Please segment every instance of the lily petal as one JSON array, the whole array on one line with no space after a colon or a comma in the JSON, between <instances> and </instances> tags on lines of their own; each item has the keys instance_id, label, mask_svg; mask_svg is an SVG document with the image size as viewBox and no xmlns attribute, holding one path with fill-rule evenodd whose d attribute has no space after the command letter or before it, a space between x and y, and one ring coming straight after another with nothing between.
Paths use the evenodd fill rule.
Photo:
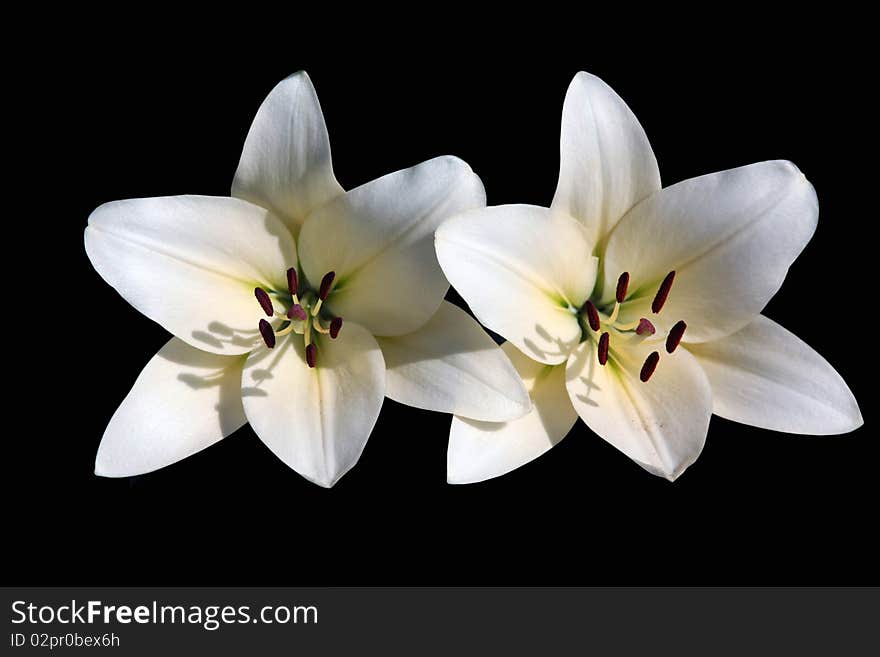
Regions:
<instances>
[{"instance_id":1,"label":"lily petal","mask_svg":"<svg viewBox=\"0 0 880 657\"><path fill-rule=\"evenodd\" d=\"M148 363L137 379L133 387L113 416L103 436L96 457L95 474L107 477L123 477L144 474L174 463L211 445L234 432L246 423L240 395L240 383L244 357L220 356L195 349L173 337Z\"/></svg>"},{"instance_id":2,"label":"lily petal","mask_svg":"<svg viewBox=\"0 0 880 657\"><path fill-rule=\"evenodd\" d=\"M575 77L569 87L564 101L560 145L561 160L558 184L551 208L580 220L587 229L588 238L599 254L609 233L624 214L637 203L659 189L661 185L657 162L644 130L625 102L599 78L581 71Z\"/></svg>"},{"instance_id":3,"label":"lily petal","mask_svg":"<svg viewBox=\"0 0 880 657\"><path fill-rule=\"evenodd\" d=\"M483 422L453 417L447 455L447 481L454 484L474 483L505 474L533 460L561 441L569 432L577 420L577 415L568 398L565 388L565 367L540 364L524 355L509 342L501 346L521 376L533 402L532 410L521 418L504 423Z\"/></svg>"},{"instance_id":4,"label":"lily petal","mask_svg":"<svg viewBox=\"0 0 880 657\"><path fill-rule=\"evenodd\" d=\"M465 312L452 304L444 301L433 317L417 331L403 336L376 339L383 353L387 369L387 396L396 401L415 407L489 421L504 421L520 417L530 409L529 396L519 375L508 358L476 321Z\"/></svg>"},{"instance_id":5,"label":"lily petal","mask_svg":"<svg viewBox=\"0 0 880 657\"><path fill-rule=\"evenodd\" d=\"M627 344L616 350L613 337L611 355L605 366L599 365L592 343L584 342L569 359L566 372L568 394L577 412L594 432L652 473L674 481L699 455L704 444L712 411L711 389L705 375L694 357L681 348L669 357L662 357L652 377L646 383L640 380L640 370L645 359L658 344L650 341Z\"/></svg>"},{"instance_id":6,"label":"lily petal","mask_svg":"<svg viewBox=\"0 0 880 657\"><path fill-rule=\"evenodd\" d=\"M329 141L322 111L310 78L303 70L283 80L272 90L259 109L248 134L232 187L232 195L272 210L284 221L295 237L298 233L308 213L315 208L343 192L333 173Z\"/></svg>"},{"instance_id":7,"label":"lily petal","mask_svg":"<svg viewBox=\"0 0 880 657\"><path fill-rule=\"evenodd\" d=\"M253 295L256 286L286 291L285 270L296 265L296 251L293 238L283 224L267 210L238 199L197 196L177 196L116 201L102 205L91 214L85 233L85 248L91 262L101 276L138 310L190 345L206 351L229 355L247 353L259 340L257 325L263 313Z\"/></svg>"},{"instance_id":8,"label":"lily petal","mask_svg":"<svg viewBox=\"0 0 880 657\"><path fill-rule=\"evenodd\" d=\"M814 188L792 163L773 160L687 180L657 192L630 211L620 222L609 239L604 264L604 301L613 301L615 281L622 271L628 271L634 291L630 298L648 304L668 271L675 271L674 284L661 316L670 323L682 319L687 322L687 340L695 342L714 340L735 332L754 319L780 287L791 264L809 241L817 224L818 204ZM630 314L636 318L645 308L633 308Z\"/></svg>"},{"instance_id":9,"label":"lily petal","mask_svg":"<svg viewBox=\"0 0 880 657\"><path fill-rule=\"evenodd\" d=\"M449 286L437 262L433 247L433 232L443 220L457 213L485 205L485 194L481 181L465 162L455 157L438 157L408 169L394 172L348 192L322 207L310 216L301 233L300 250L303 269L310 281L318 282L327 271L336 271L335 288L325 304L332 312L359 323L376 335L395 336L410 333L426 323L436 312Z\"/></svg>"},{"instance_id":10,"label":"lily petal","mask_svg":"<svg viewBox=\"0 0 880 657\"><path fill-rule=\"evenodd\" d=\"M548 209L526 205L505 205L485 208L463 214L445 223L438 229L435 239L438 258L448 279L469 305L474 314L485 326L506 338L531 358L547 364L561 364L580 340L581 330L574 312L589 296L596 281L597 262L583 226L571 218L551 213Z\"/></svg>"},{"instance_id":11,"label":"lily petal","mask_svg":"<svg viewBox=\"0 0 880 657\"><path fill-rule=\"evenodd\" d=\"M730 420L777 431L803 434L824 435L846 433L862 425L863 421L857 402L844 380L825 359L801 340L778 324L763 316L759 317L739 331L718 341L685 345L695 356L707 375L712 387L715 413Z\"/></svg>"},{"instance_id":12,"label":"lily petal","mask_svg":"<svg viewBox=\"0 0 880 657\"><path fill-rule=\"evenodd\" d=\"M381 352L373 337L364 328L347 321L337 340L322 339L318 345L317 368L307 366L302 336L293 334L279 341L274 349L259 348L249 355L242 378L242 398L246 415L255 432L274 454L309 481L330 488L358 461L379 414L385 391L385 366Z\"/></svg>"}]
</instances>

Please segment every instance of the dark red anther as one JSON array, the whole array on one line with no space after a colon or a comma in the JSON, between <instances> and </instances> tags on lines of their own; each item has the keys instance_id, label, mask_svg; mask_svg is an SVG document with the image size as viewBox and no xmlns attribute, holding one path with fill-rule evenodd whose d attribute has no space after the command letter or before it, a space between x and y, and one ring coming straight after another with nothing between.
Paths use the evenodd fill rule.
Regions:
<instances>
[{"instance_id":1,"label":"dark red anther","mask_svg":"<svg viewBox=\"0 0 880 657\"><path fill-rule=\"evenodd\" d=\"M296 267L287 269L287 276L288 288L291 295L298 295L298 277Z\"/></svg>"},{"instance_id":2,"label":"dark red anther","mask_svg":"<svg viewBox=\"0 0 880 657\"><path fill-rule=\"evenodd\" d=\"M673 283L675 275L675 271L673 270L668 273L662 282L652 302L651 308L653 313L659 313L666 301Z\"/></svg>"},{"instance_id":3,"label":"dark red anther","mask_svg":"<svg viewBox=\"0 0 880 657\"><path fill-rule=\"evenodd\" d=\"M656 330L653 324L649 320L645 318L641 318L638 326L636 329L636 335L651 335L655 334Z\"/></svg>"},{"instance_id":4,"label":"dark red anther","mask_svg":"<svg viewBox=\"0 0 880 657\"><path fill-rule=\"evenodd\" d=\"M307 318L307 314L304 308L299 304L295 304L288 310L287 315L288 319L304 320Z\"/></svg>"},{"instance_id":5,"label":"dark red anther","mask_svg":"<svg viewBox=\"0 0 880 657\"><path fill-rule=\"evenodd\" d=\"M330 324L329 331L330 336L332 339L336 339L343 325L343 318L339 316L334 317Z\"/></svg>"},{"instance_id":6,"label":"dark red anther","mask_svg":"<svg viewBox=\"0 0 880 657\"><path fill-rule=\"evenodd\" d=\"M598 331L600 328L600 321L597 309L591 300L587 300L581 310L586 314L590 328L594 331Z\"/></svg>"},{"instance_id":7,"label":"dark red anther","mask_svg":"<svg viewBox=\"0 0 880 657\"><path fill-rule=\"evenodd\" d=\"M654 350L646 359L640 371L640 380L643 382L647 382L653 374L658 364L660 357L658 352Z\"/></svg>"},{"instance_id":8,"label":"dark red anther","mask_svg":"<svg viewBox=\"0 0 880 657\"><path fill-rule=\"evenodd\" d=\"M600 337L598 344L597 353L599 363L604 366L607 362L608 359L610 336L608 332L603 332Z\"/></svg>"},{"instance_id":9,"label":"dark red anther","mask_svg":"<svg viewBox=\"0 0 880 657\"><path fill-rule=\"evenodd\" d=\"M311 343L306 346L306 351L305 349L307 363L310 368L314 368L316 365L317 349L315 343Z\"/></svg>"},{"instance_id":10,"label":"dark red anther","mask_svg":"<svg viewBox=\"0 0 880 657\"><path fill-rule=\"evenodd\" d=\"M270 317L274 315L274 308L271 300L268 294L264 289L257 287L254 292L256 298L266 315Z\"/></svg>"},{"instance_id":11,"label":"dark red anther","mask_svg":"<svg viewBox=\"0 0 880 657\"><path fill-rule=\"evenodd\" d=\"M673 353L679 344L687 327L686 323L682 320L679 320L670 330L667 335L665 347L668 353Z\"/></svg>"},{"instance_id":12,"label":"dark red anther","mask_svg":"<svg viewBox=\"0 0 880 657\"><path fill-rule=\"evenodd\" d=\"M623 272L618 279L616 290L616 301L619 303L623 303L626 297L630 276L628 272Z\"/></svg>"},{"instance_id":13,"label":"dark red anther","mask_svg":"<svg viewBox=\"0 0 880 657\"><path fill-rule=\"evenodd\" d=\"M325 300L329 293L331 289L333 282L335 278L335 271L330 271L324 275L320 284L319 293L319 299Z\"/></svg>"},{"instance_id":14,"label":"dark red anther","mask_svg":"<svg viewBox=\"0 0 880 657\"><path fill-rule=\"evenodd\" d=\"M262 318L259 323L259 330L266 345L270 349L274 348L276 342L276 338L273 330L269 322Z\"/></svg>"}]
</instances>

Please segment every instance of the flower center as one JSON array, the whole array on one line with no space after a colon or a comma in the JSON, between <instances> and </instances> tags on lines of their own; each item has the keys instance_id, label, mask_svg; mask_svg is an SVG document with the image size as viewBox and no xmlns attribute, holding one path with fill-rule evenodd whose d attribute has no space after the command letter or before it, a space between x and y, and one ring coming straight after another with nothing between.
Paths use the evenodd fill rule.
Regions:
<instances>
[{"instance_id":1,"label":"flower center","mask_svg":"<svg viewBox=\"0 0 880 657\"><path fill-rule=\"evenodd\" d=\"M343 325L342 317L331 315L322 305L332 290L335 278L335 271L324 274L317 293L306 284L301 284L296 268L289 268L287 272L288 292L268 291L260 287L255 288L254 293L259 304L267 316L283 319L281 324L277 330L265 319L259 320L259 331L268 349L274 348L277 338L293 333L303 336L307 363L312 369L317 365L317 346L313 332L328 335L332 339L336 339ZM275 304L280 305L283 310L279 311L275 309Z\"/></svg>"},{"instance_id":2,"label":"flower center","mask_svg":"<svg viewBox=\"0 0 880 657\"><path fill-rule=\"evenodd\" d=\"M603 366L607 363L611 346L611 336L622 337L628 334L656 341L663 339L663 335L656 336L657 328L647 317L641 317L635 321L623 323L619 318L621 305L626 301L630 278L629 272L623 272L618 279L614 304L601 309L588 299L577 313L582 331L582 341L590 340L595 342L598 362ZM651 304L652 314L660 314L672 289L676 271L670 271L659 285ZM665 350L671 355L680 343L687 327L683 320L679 320L665 333ZM660 351L652 351L643 363L640 373L640 380L645 383L650 379L657 367L660 359Z\"/></svg>"}]
</instances>

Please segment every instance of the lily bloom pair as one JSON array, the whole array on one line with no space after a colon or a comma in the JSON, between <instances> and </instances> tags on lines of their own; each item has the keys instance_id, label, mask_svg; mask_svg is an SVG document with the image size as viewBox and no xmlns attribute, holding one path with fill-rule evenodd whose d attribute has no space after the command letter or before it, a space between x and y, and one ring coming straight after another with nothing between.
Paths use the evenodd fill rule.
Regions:
<instances>
[{"instance_id":1,"label":"lily bloom pair","mask_svg":"<svg viewBox=\"0 0 880 657\"><path fill-rule=\"evenodd\" d=\"M819 210L814 190L795 166L786 162L767 162L697 178L661 190L658 166L644 131L625 103L596 76L577 74L563 104L560 180L550 209L523 205L486 207L482 183L465 163L454 157L437 158L344 192L334 178L324 120L310 79L302 72L280 83L261 105L247 138L229 198L188 196L118 201L101 206L91 215L84 242L94 267L128 302L176 336L150 361L111 420L97 453L96 474L123 477L161 468L218 441L247 422L278 457L310 481L330 487L358 461L385 397L420 408L454 414L448 453L448 480L458 484L500 475L539 456L567 434L579 416L598 434L648 470L673 480L700 455L712 413L765 428L800 433L843 433L862 424L857 404L843 380L819 354L760 313L815 230ZM451 281L481 322L508 340L499 348L470 316L443 300Z\"/></svg>"}]
</instances>

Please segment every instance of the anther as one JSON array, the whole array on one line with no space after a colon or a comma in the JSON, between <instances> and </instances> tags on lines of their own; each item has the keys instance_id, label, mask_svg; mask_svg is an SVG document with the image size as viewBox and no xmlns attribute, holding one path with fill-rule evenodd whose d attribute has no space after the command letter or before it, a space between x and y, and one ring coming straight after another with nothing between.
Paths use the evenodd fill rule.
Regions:
<instances>
[{"instance_id":1,"label":"anther","mask_svg":"<svg viewBox=\"0 0 880 657\"><path fill-rule=\"evenodd\" d=\"M608 359L610 336L608 332L603 332L598 343L597 354L599 363L604 366L607 362Z\"/></svg>"},{"instance_id":2,"label":"anther","mask_svg":"<svg viewBox=\"0 0 880 657\"><path fill-rule=\"evenodd\" d=\"M619 303L623 303L626 297L630 276L628 272L623 272L618 279L616 290L616 301Z\"/></svg>"},{"instance_id":3,"label":"anther","mask_svg":"<svg viewBox=\"0 0 880 657\"><path fill-rule=\"evenodd\" d=\"M255 287L254 293L256 298L266 315L271 317L274 313L274 310L272 302L267 292L263 289L259 287Z\"/></svg>"},{"instance_id":4,"label":"anther","mask_svg":"<svg viewBox=\"0 0 880 657\"><path fill-rule=\"evenodd\" d=\"M667 299L673 283L675 275L675 271L673 270L668 273L660 285L651 305L652 312L656 314L660 312Z\"/></svg>"},{"instance_id":5,"label":"anther","mask_svg":"<svg viewBox=\"0 0 880 657\"><path fill-rule=\"evenodd\" d=\"M343 323L343 318L339 316L333 318L329 328L330 336L332 339L336 339L342 327Z\"/></svg>"},{"instance_id":6,"label":"anther","mask_svg":"<svg viewBox=\"0 0 880 657\"><path fill-rule=\"evenodd\" d=\"M586 313L590 328L594 331L598 331L600 328L600 321L597 309L593 303L587 299L581 311Z\"/></svg>"},{"instance_id":7,"label":"anther","mask_svg":"<svg viewBox=\"0 0 880 657\"><path fill-rule=\"evenodd\" d=\"M287 278L289 293L292 295L298 295L298 277L296 268L289 268L287 271Z\"/></svg>"},{"instance_id":8,"label":"anther","mask_svg":"<svg viewBox=\"0 0 880 657\"><path fill-rule=\"evenodd\" d=\"M646 382L650 379L656 368L660 358L659 352L653 351L646 359L640 371L640 379L642 382Z\"/></svg>"},{"instance_id":9,"label":"anther","mask_svg":"<svg viewBox=\"0 0 880 657\"><path fill-rule=\"evenodd\" d=\"M326 273L322 279L320 285L318 298L322 301L326 299L330 291L335 278L335 271L331 271Z\"/></svg>"},{"instance_id":10,"label":"anther","mask_svg":"<svg viewBox=\"0 0 880 657\"><path fill-rule=\"evenodd\" d=\"M265 319L261 319L259 323L259 330L266 345L270 349L274 348L276 341L276 336L270 324Z\"/></svg>"},{"instance_id":11,"label":"anther","mask_svg":"<svg viewBox=\"0 0 880 657\"><path fill-rule=\"evenodd\" d=\"M636 329L636 335L651 335L655 334L656 330L653 324L649 320L645 318L641 318L638 326Z\"/></svg>"},{"instance_id":12,"label":"anther","mask_svg":"<svg viewBox=\"0 0 880 657\"><path fill-rule=\"evenodd\" d=\"M316 364L317 349L315 343L311 343L307 345L305 351L307 363L310 368L314 368Z\"/></svg>"},{"instance_id":13,"label":"anther","mask_svg":"<svg viewBox=\"0 0 880 657\"><path fill-rule=\"evenodd\" d=\"M292 320L295 319L300 320L304 320L307 318L307 314L304 308L299 304L295 304L290 307L287 313L287 318Z\"/></svg>"},{"instance_id":14,"label":"anther","mask_svg":"<svg viewBox=\"0 0 880 657\"><path fill-rule=\"evenodd\" d=\"M686 323L682 320L680 320L672 327L667 335L665 347L668 353L673 353L679 344L687 327Z\"/></svg>"}]
</instances>

